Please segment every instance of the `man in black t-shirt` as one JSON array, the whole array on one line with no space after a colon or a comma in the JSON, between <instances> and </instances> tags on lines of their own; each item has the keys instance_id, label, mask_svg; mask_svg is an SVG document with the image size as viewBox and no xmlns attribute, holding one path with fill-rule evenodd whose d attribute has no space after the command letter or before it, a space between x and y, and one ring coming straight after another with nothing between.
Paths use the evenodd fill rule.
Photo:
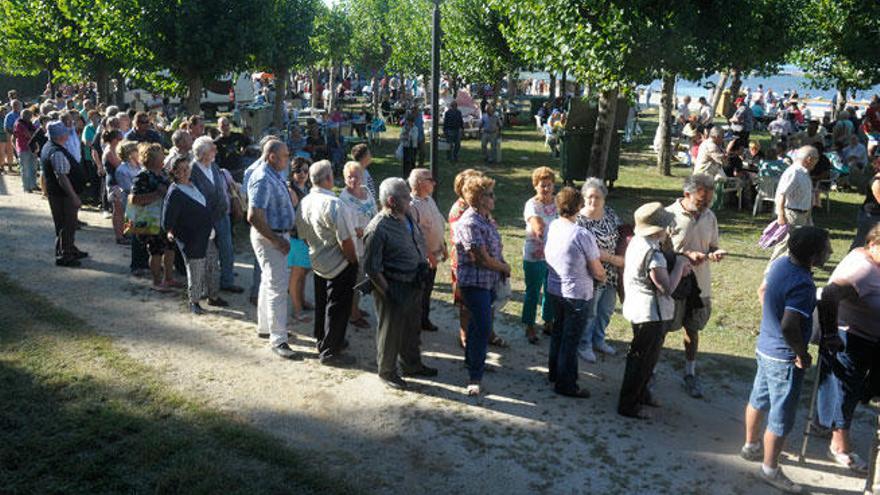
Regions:
<instances>
[{"instance_id":1,"label":"man in black t-shirt","mask_svg":"<svg viewBox=\"0 0 880 495\"><path fill-rule=\"evenodd\" d=\"M214 141L217 148L216 161L219 167L229 170L233 175L236 180L240 180L242 171L242 155L251 142L249 138L242 134L237 132L232 132L230 120L225 117L221 117L218 121L219 129L221 133Z\"/></svg>"}]
</instances>

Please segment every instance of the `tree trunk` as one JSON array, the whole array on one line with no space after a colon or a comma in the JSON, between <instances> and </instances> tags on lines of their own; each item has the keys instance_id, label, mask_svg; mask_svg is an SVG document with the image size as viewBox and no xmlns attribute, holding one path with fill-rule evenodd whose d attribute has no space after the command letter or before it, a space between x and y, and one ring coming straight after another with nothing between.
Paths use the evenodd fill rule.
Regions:
<instances>
[{"instance_id":1,"label":"tree trunk","mask_svg":"<svg viewBox=\"0 0 880 495\"><path fill-rule=\"evenodd\" d=\"M611 134L614 130L614 119L618 89L602 91L599 96L599 101L598 114L593 141L590 154L589 169L589 175L596 178L604 179L604 173L606 168L608 153L608 149L611 139Z\"/></svg>"},{"instance_id":2,"label":"tree trunk","mask_svg":"<svg viewBox=\"0 0 880 495\"><path fill-rule=\"evenodd\" d=\"M561 81L559 95L560 96L564 98L565 97L567 88L566 89L567 83L567 72L564 68L561 75Z\"/></svg>"},{"instance_id":3,"label":"tree trunk","mask_svg":"<svg viewBox=\"0 0 880 495\"><path fill-rule=\"evenodd\" d=\"M665 72L662 79L661 98L661 103L659 115L659 131L661 140L661 144L657 159L658 170L662 175L671 176L671 131L670 122L672 114L675 83L675 74Z\"/></svg>"},{"instance_id":4,"label":"tree trunk","mask_svg":"<svg viewBox=\"0 0 880 495\"><path fill-rule=\"evenodd\" d=\"M379 116L381 101L380 86L380 82L378 76L378 72L374 70L373 75L371 82L372 92L372 113L375 118Z\"/></svg>"},{"instance_id":5,"label":"tree trunk","mask_svg":"<svg viewBox=\"0 0 880 495\"><path fill-rule=\"evenodd\" d=\"M284 124L284 111L285 107L284 103L288 81L288 69L285 65L281 67L276 68L274 72L276 77L275 90L275 98L273 112L273 126L277 129L282 129Z\"/></svg>"},{"instance_id":6,"label":"tree trunk","mask_svg":"<svg viewBox=\"0 0 880 495\"><path fill-rule=\"evenodd\" d=\"M739 92L742 86L741 73L739 69L732 69L731 71L732 79L730 87L731 104L727 110L728 110L725 114L726 117L730 118L736 110L735 105L732 104L739 96Z\"/></svg>"},{"instance_id":7,"label":"tree trunk","mask_svg":"<svg viewBox=\"0 0 880 495\"><path fill-rule=\"evenodd\" d=\"M123 74L119 73L116 78L117 83L115 90L115 102L118 107L123 108L125 104L125 95L126 89L125 78Z\"/></svg>"},{"instance_id":8,"label":"tree trunk","mask_svg":"<svg viewBox=\"0 0 880 495\"><path fill-rule=\"evenodd\" d=\"M832 109L832 120L836 120L838 115L846 108L847 98L847 94L848 88L842 86L838 88L837 103Z\"/></svg>"},{"instance_id":9,"label":"tree trunk","mask_svg":"<svg viewBox=\"0 0 880 495\"><path fill-rule=\"evenodd\" d=\"M548 95L551 100L555 98L556 82L556 78L555 71L550 70L550 74L549 85L549 90Z\"/></svg>"},{"instance_id":10,"label":"tree trunk","mask_svg":"<svg viewBox=\"0 0 880 495\"><path fill-rule=\"evenodd\" d=\"M54 71L52 67L47 68L47 74L48 84L50 92L49 98L55 99L56 86L54 82Z\"/></svg>"},{"instance_id":11,"label":"tree trunk","mask_svg":"<svg viewBox=\"0 0 880 495\"><path fill-rule=\"evenodd\" d=\"M185 101L185 107L189 115L199 115L201 110L200 105L202 90L202 80L200 76L191 76L187 81L188 92Z\"/></svg>"},{"instance_id":12,"label":"tree trunk","mask_svg":"<svg viewBox=\"0 0 880 495\"><path fill-rule=\"evenodd\" d=\"M508 100L512 101L518 94L519 87L518 86L519 81L517 72L511 72L508 76Z\"/></svg>"},{"instance_id":13,"label":"tree trunk","mask_svg":"<svg viewBox=\"0 0 880 495\"><path fill-rule=\"evenodd\" d=\"M312 67L309 72L311 77L310 88L310 108L315 110L318 106L318 104L320 97L320 93L318 89L319 83L318 70Z\"/></svg>"},{"instance_id":14,"label":"tree trunk","mask_svg":"<svg viewBox=\"0 0 880 495\"><path fill-rule=\"evenodd\" d=\"M110 104L110 87L109 72L104 68L99 68L96 72L95 76L98 96L98 102L108 105Z\"/></svg>"},{"instance_id":15,"label":"tree trunk","mask_svg":"<svg viewBox=\"0 0 880 495\"><path fill-rule=\"evenodd\" d=\"M718 82L713 93L712 98L711 105L713 118L717 114L718 110L721 100L724 88L725 88L729 75L728 72L721 72L719 78Z\"/></svg>"},{"instance_id":16,"label":"tree trunk","mask_svg":"<svg viewBox=\"0 0 880 495\"><path fill-rule=\"evenodd\" d=\"M335 66L333 61L331 61L328 78L328 100L325 104L325 108L326 109L328 117L330 112L332 112L336 103L335 73Z\"/></svg>"}]
</instances>

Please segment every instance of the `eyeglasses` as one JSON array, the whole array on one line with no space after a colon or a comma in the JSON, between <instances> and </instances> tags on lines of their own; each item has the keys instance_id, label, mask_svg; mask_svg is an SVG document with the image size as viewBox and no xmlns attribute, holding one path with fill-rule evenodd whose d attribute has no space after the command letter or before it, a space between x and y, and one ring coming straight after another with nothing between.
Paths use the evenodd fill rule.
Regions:
<instances>
[{"instance_id":1,"label":"eyeglasses","mask_svg":"<svg viewBox=\"0 0 880 495\"><path fill-rule=\"evenodd\" d=\"M305 169L296 169L292 171L294 172L292 173L296 174L307 173L307 170Z\"/></svg>"},{"instance_id":2,"label":"eyeglasses","mask_svg":"<svg viewBox=\"0 0 880 495\"><path fill-rule=\"evenodd\" d=\"M139 120L135 123L140 124L149 124L149 120Z\"/></svg>"}]
</instances>

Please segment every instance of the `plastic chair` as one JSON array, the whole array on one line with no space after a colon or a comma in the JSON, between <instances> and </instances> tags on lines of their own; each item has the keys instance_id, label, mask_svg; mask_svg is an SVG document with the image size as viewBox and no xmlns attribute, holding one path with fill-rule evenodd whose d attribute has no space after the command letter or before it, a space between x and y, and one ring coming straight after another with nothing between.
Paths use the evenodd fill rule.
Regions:
<instances>
[{"instance_id":1,"label":"plastic chair","mask_svg":"<svg viewBox=\"0 0 880 495\"><path fill-rule=\"evenodd\" d=\"M757 191L752 212L753 216L756 216L758 211L761 207L763 202L771 202L775 207L775 194L779 179L778 177L766 176L759 176L756 180L756 187Z\"/></svg>"},{"instance_id":2,"label":"plastic chair","mask_svg":"<svg viewBox=\"0 0 880 495\"><path fill-rule=\"evenodd\" d=\"M738 210L742 210L742 195L743 185L742 181L738 178L734 177L726 178L722 181L722 186L721 190L722 194L732 192L736 194L738 203Z\"/></svg>"}]
</instances>

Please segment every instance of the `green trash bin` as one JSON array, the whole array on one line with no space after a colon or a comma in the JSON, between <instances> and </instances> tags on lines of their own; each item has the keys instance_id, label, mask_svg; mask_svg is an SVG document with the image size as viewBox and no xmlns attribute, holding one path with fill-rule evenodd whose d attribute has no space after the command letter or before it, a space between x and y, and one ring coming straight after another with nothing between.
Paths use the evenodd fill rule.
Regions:
<instances>
[{"instance_id":1,"label":"green trash bin","mask_svg":"<svg viewBox=\"0 0 880 495\"><path fill-rule=\"evenodd\" d=\"M586 129L582 128L580 129L570 129L561 131L560 136L561 145L560 148L560 163L563 180L566 184L572 184L575 180L582 181L586 179L588 170L591 150L594 134L594 129L590 128Z\"/></svg>"},{"instance_id":2,"label":"green trash bin","mask_svg":"<svg viewBox=\"0 0 880 495\"><path fill-rule=\"evenodd\" d=\"M565 127L560 133L560 165L563 181L567 184L571 184L576 180L582 181L586 179L589 168L590 153L593 141L598 110L595 101L588 101L574 97L569 103L568 114Z\"/></svg>"}]
</instances>

